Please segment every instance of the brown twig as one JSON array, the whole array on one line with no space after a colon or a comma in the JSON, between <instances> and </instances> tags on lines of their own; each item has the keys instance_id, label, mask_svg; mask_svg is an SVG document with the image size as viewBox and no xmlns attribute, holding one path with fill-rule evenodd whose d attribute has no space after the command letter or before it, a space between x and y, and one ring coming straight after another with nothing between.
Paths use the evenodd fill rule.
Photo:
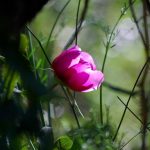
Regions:
<instances>
[{"instance_id":1,"label":"brown twig","mask_svg":"<svg viewBox=\"0 0 150 150\"><path fill-rule=\"evenodd\" d=\"M137 17L135 13L134 6L130 4L132 4L132 0L129 0L130 8L130 12L131 10L132 17L134 21L140 36L142 41L144 45L144 48L146 46L146 42L143 34L140 28L139 23ZM147 52L146 51L146 53L147 53Z\"/></svg>"},{"instance_id":2,"label":"brown twig","mask_svg":"<svg viewBox=\"0 0 150 150\"><path fill-rule=\"evenodd\" d=\"M138 20L135 14L134 6L132 6L130 7L132 16L136 25L140 36L143 43L144 49L145 49L146 59L148 59L150 55L150 48L149 43L150 41L149 36L148 32L149 33L148 23L147 19L148 15L147 14L147 10L150 11L150 4L148 0L142 0L143 10L142 19L143 17L143 25L144 29L142 33L142 29L140 28ZM142 142L142 146L141 149L144 150L146 149L146 130L147 126L148 112L149 111L148 104L148 98L146 96L145 86L146 80L148 73L148 64L145 69L141 78L140 85L139 83L140 91L141 107L141 111L143 126ZM131 1L133 0L129 0L129 3L133 2Z\"/></svg>"}]
</instances>

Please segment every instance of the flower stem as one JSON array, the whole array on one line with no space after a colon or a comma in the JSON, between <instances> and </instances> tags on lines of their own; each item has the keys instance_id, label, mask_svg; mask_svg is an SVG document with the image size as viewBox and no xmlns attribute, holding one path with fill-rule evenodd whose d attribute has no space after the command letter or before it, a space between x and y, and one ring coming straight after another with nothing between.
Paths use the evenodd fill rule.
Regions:
<instances>
[{"instance_id":1,"label":"flower stem","mask_svg":"<svg viewBox=\"0 0 150 150\"><path fill-rule=\"evenodd\" d=\"M58 21L61 15L67 6L70 2L72 0L68 0L61 10L56 18L56 19L53 25L48 38L46 45L45 50L47 50L49 43L50 40L53 32Z\"/></svg>"},{"instance_id":2,"label":"flower stem","mask_svg":"<svg viewBox=\"0 0 150 150\"><path fill-rule=\"evenodd\" d=\"M70 105L75 118L78 128L80 129L80 124L75 110L75 106L73 102L71 101L69 96L68 95L68 94L63 86L61 84L61 87Z\"/></svg>"},{"instance_id":3,"label":"flower stem","mask_svg":"<svg viewBox=\"0 0 150 150\"><path fill-rule=\"evenodd\" d=\"M123 7L123 9L113 28L112 27L112 31L111 31L107 40L106 47L106 49L103 62L102 65L102 69L101 69L104 74L104 72L105 66L108 53L109 48L110 50L112 40L113 38L114 32L117 26L121 19L124 15L126 11L127 11L130 6L129 4L127 7L126 5L124 9ZM102 92L103 94L102 90L103 92L102 88L103 90L103 85L101 85L100 92L100 109L99 113L100 111L99 117L100 115L100 123L103 124L103 103L102 99L103 97ZM132 2L132 3L133 4L135 1Z\"/></svg>"},{"instance_id":4,"label":"flower stem","mask_svg":"<svg viewBox=\"0 0 150 150\"><path fill-rule=\"evenodd\" d=\"M47 55L43 46L42 45L42 44L35 34L32 32L28 26L26 26L27 29L37 41L39 45L40 46L43 53L46 59L50 66L51 66L51 63Z\"/></svg>"},{"instance_id":5,"label":"flower stem","mask_svg":"<svg viewBox=\"0 0 150 150\"><path fill-rule=\"evenodd\" d=\"M76 107L78 110L78 111L83 118L84 118L84 116L79 107L76 100L76 92L74 90L73 96L71 93L69 89L67 87L67 91L73 102L75 108L76 105Z\"/></svg>"},{"instance_id":6,"label":"flower stem","mask_svg":"<svg viewBox=\"0 0 150 150\"><path fill-rule=\"evenodd\" d=\"M78 3L77 11L76 18L76 25L75 38L75 43L77 46L78 40L78 30L77 32L78 28L78 22L79 12L81 0L79 0Z\"/></svg>"}]
</instances>

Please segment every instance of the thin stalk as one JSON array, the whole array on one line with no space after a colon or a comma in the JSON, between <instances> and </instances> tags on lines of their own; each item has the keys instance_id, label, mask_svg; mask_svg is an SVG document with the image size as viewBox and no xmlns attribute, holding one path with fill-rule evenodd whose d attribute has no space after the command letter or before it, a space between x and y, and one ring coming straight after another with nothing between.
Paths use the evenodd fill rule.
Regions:
<instances>
[{"instance_id":1,"label":"thin stalk","mask_svg":"<svg viewBox=\"0 0 150 150\"><path fill-rule=\"evenodd\" d=\"M29 48L32 54L32 59L33 67L36 68L35 62L35 58L33 52L33 46L31 34L28 29L27 34L28 32L29 42ZM35 69L35 75L37 79L36 71Z\"/></svg>"},{"instance_id":2,"label":"thin stalk","mask_svg":"<svg viewBox=\"0 0 150 150\"><path fill-rule=\"evenodd\" d=\"M138 121L142 124L143 124L143 121L131 110L128 106L127 108ZM121 99L121 97L120 99L117 95L117 97L124 106L126 107L126 105ZM147 126L147 130L149 130L150 132L150 130Z\"/></svg>"},{"instance_id":3,"label":"thin stalk","mask_svg":"<svg viewBox=\"0 0 150 150\"><path fill-rule=\"evenodd\" d=\"M51 63L45 51L45 50L42 45L40 41L37 37L30 29L27 25L26 27L27 29L37 41L39 45L40 46L43 53L46 59L50 66L51 66Z\"/></svg>"},{"instance_id":4,"label":"thin stalk","mask_svg":"<svg viewBox=\"0 0 150 150\"><path fill-rule=\"evenodd\" d=\"M33 46L32 42L31 33L28 29L27 32L28 30L29 42L29 48L32 54L32 60L33 66L35 69L35 77L37 80L39 76L37 71L36 68L36 64L34 55L33 50ZM42 124L42 126L45 126L44 114L43 113L42 106L41 102L39 102L39 106L38 107L39 111Z\"/></svg>"},{"instance_id":5,"label":"thin stalk","mask_svg":"<svg viewBox=\"0 0 150 150\"><path fill-rule=\"evenodd\" d=\"M64 6L61 10L60 12L56 18L56 19L53 25L48 38L45 49L47 50L48 48L49 42L51 38L52 34L59 19L61 15L67 6L70 2L72 0L68 0ZM51 115L50 112L51 114L50 109L50 104L48 101L48 114L49 126L53 126L51 124L51 118L50 120ZM48 60L48 62L49 62L49 61Z\"/></svg>"},{"instance_id":6,"label":"thin stalk","mask_svg":"<svg viewBox=\"0 0 150 150\"><path fill-rule=\"evenodd\" d=\"M63 49L64 50L68 48L74 41L76 37L76 33L77 35L81 29L83 21L84 21L88 8L89 2L91 0L85 0L84 5L84 7L81 13L81 16L78 22L77 29L78 30L75 30L65 45Z\"/></svg>"},{"instance_id":7,"label":"thin stalk","mask_svg":"<svg viewBox=\"0 0 150 150\"><path fill-rule=\"evenodd\" d=\"M136 0L134 0L131 4L125 7L122 11L120 15L113 28L107 41L105 55L104 54L104 59L102 65L102 69L101 69L104 74L104 70L105 66L108 53L108 49L109 50L111 46L110 46L113 36L115 30L122 17L123 17L125 13L128 9L130 6L131 5L133 5ZM102 96L103 90L103 85L101 85L100 92L100 108L98 109L100 109L99 113L100 111L99 117L100 115L100 121L102 125L103 123L103 100L102 102L103 94Z\"/></svg>"},{"instance_id":8,"label":"thin stalk","mask_svg":"<svg viewBox=\"0 0 150 150\"><path fill-rule=\"evenodd\" d=\"M147 48L147 44L145 40L144 36L141 29L140 30L140 26L139 26L137 17L135 13L135 9L134 9L133 5L130 5L133 3L132 0L129 0L130 8L131 14L136 26L139 33L141 39L144 45L145 49L148 49ZM146 56L148 54L146 50L145 50Z\"/></svg>"},{"instance_id":9,"label":"thin stalk","mask_svg":"<svg viewBox=\"0 0 150 150\"><path fill-rule=\"evenodd\" d=\"M63 86L61 84L61 87L70 105L75 118L78 128L80 129L80 124L75 110L74 105L70 99L70 96L69 98L68 94Z\"/></svg>"},{"instance_id":10,"label":"thin stalk","mask_svg":"<svg viewBox=\"0 0 150 150\"><path fill-rule=\"evenodd\" d=\"M141 99L141 113L143 121L143 129L142 140L142 144L141 148L142 150L146 150L146 129L147 121L149 117L149 113L148 115L149 109L149 101L146 95L145 86L146 80L148 73L148 65L147 68L146 68L140 84L141 94L140 93ZM147 5L145 0L142 0L143 6L143 19L144 35L146 44L145 47L146 57L147 59L150 55L149 51L150 53L149 38L150 40L149 35L149 28L148 24L147 9ZM143 44L144 46L144 43Z\"/></svg>"},{"instance_id":11,"label":"thin stalk","mask_svg":"<svg viewBox=\"0 0 150 150\"><path fill-rule=\"evenodd\" d=\"M61 10L56 18L56 19L53 25L48 38L46 45L45 50L47 50L49 43L50 40L53 32L58 21L61 15L67 6L70 2L72 0L68 0Z\"/></svg>"},{"instance_id":12,"label":"thin stalk","mask_svg":"<svg viewBox=\"0 0 150 150\"><path fill-rule=\"evenodd\" d=\"M140 134L142 133L142 130L140 131L130 139L118 150L124 150L122 149L126 146L134 139Z\"/></svg>"},{"instance_id":13,"label":"thin stalk","mask_svg":"<svg viewBox=\"0 0 150 150\"><path fill-rule=\"evenodd\" d=\"M78 111L83 118L85 118L78 105L76 100L75 95L76 92L74 90L73 96L71 93L69 89L67 88L68 95L70 96L73 102L74 106L77 106L75 107L79 110Z\"/></svg>"},{"instance_id":14,"label":"thin stalk","mask_svg":"<svg viewBox=\"0 0 150 150\"><path fill-rule=\"evenodd\" d=\"M141 70L136 80L132 89L132 91L130 95L129 96L128 100L126 104L126 106L123 113L120 121L115 134L113 140L114 142L117 136L122 123L125 116L125 114L127 110L128 105L132 96L132 92L133 93L138 82L143 72L149 61L149 60L148 58Z\"/></svg>"},{"instance_id":15,"label":"thin stalk","mask_svg":"<svg viewBox=\"0 0 150 150\"><path fill-rule=\"evenodd\" d=\"M29 141L30 146L33 150L37 150L34 145L32 141L31 140L30 138Z\"/></svg>"},{"instance_id":16,"label":"thin stalk","mask_svg":"<svg viewBox=\"0 0 150 150\"><path fill-rule=\"evenodd\" d=\"M79 12L81 0L79 0L78 3L77 11L76 18L76 24L75 37L75 43L77 46L78 40L78 22Z\"/></svg>"}]
</instances>

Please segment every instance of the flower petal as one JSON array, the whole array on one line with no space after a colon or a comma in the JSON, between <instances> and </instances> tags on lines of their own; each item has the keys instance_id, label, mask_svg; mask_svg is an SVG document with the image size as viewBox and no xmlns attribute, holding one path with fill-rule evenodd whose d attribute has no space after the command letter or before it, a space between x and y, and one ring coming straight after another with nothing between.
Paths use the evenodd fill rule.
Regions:
<instances>
[{"instance_id":1,"label":"flower petal","mask_svg":"<svg viewBox=\"0 0 150 150\"><path fill-rule=\"evenodd\" d=\"M76 91L83 92L87 92L95 90L99 87L104 80L104 76L103 73L97 70L96 71L96 66L93 59L89 53L81 51L81 49L76 45L75 45L63 52L57 57L55 59L52 64L53 70L54 68L55 73L58 77L61 80L69 87L73 90Z\"/></svg>"},{"instance_id":2,"label":"flower petal","mask_svg":"<svg viewBox=\"0 0 150 150\"><path fill-rule=\"evenodd\" d=\"M80 59L80 57L81 49L77 46L73 46L73 47L67 50L62 52L59 56L55 58L52 64L53 69L54 69L56 74L59 76L66 70L70 67L78 63L79 63Z\"/></svg>"},{"instance_id":3,"label":"flower petal","mask_svg":"<svg viewBox=\"0 0 150 150\"><path fill-rule=\"evenodd\" d=\"M80 57L81 57L80 62L80 63L85 62L89 63L91 66L92 70L96 70L96 66L93 59L90 55L91 54L86 53L88 52L83 52L82 50Z\"/></svg>"},{"instance_id":4,"label":"flower petal","mask_svg":"<svg viewBox=\"0 0 150 150\"><path fill-rule=\"evenodd\" d=\"M95 70L96 71L90 70L88 70L89 76L88 80L86 81L87 82L82 85L88 87L91 85L92 86L88 89L81 92L87 92L91 91L96 90L100 87L101 84L104 80L104 75L101 71Z\"/></svg>"},{"instance_id":5,"label":"flower petal","mask_svg":"<svg viewBox=\"0 0 150 150\"><path fill-rule=\"evenodd\" d=\"M76 91L85 92L87 92L92 91L97 89L103 81L104 79L103 73L99 72L101 71L94 70L96 71L91 70L91 67L90 69L89 64L85 63L87 64L78 64L74 66L67 70L67 72L65 74L65 83L72 89Z\"/></svg>"},{"instance_id":6,"label":"flower petal","mask_svg":"<svg viewBox=\"0 0 150 150\"><path fill-rule=\"evenodd\" d=\"M89 74L84 72L80 72L82 73L79 73L72 75L70 79L68 79L66 83L72 90L81 92L82 91L86 90L90 88L90 86L83 86L84 84L84 82L85 84L89 77Z\"/></svg>"}]
</instances>

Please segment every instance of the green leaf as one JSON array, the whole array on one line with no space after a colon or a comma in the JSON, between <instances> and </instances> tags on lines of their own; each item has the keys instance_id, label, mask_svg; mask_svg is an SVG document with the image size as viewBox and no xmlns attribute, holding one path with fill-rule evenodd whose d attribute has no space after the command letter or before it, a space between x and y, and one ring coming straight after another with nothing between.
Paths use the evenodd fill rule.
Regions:
<instances>
[{"instance_id":1,"label":"green leaf","mask_svg":"<svg viewBox=\"0 0 150 150\"><path fill-rule=\"evenodd\" d=\"M10 97L12 95L16 84L19 80L19 76L17 72L11 68L7 66L5 66L5 70L3 71L4 85L5 89L7 89L6 92L6 97Z\"/></svg>"},{"instance_id":2,"label":"green leaf","mask_svg":"<svg viewBox=\"0 0 150 150\"><path fill-rule=\"evenodd\" d=\"M28 47L28 42L29 44L28 37L24 34L20 34L20 51L24 53L27 51Z\"/></svg>"},{"instance_id":3,"label":"green leaf","mask_svg":"<svg viewBox=\"0 0 150 150\"><path fill-rule=\"evenodd\" d=\"M36 69L37 69L42 65L43 61L42 59L39 59L36 65Z\"/></svg>"},{"instance_id":4,"label":"green leaf","mask_svg":"<svg viewBox=\"0 0 150 150\"><path fill-rule=\"evenodd\" d=\"M67 136L62 136L58 138L56 142L57 146L64 150L68 150L71 149L72 145L73 145L73 141Z\"/></svg>"}]
</instances>

